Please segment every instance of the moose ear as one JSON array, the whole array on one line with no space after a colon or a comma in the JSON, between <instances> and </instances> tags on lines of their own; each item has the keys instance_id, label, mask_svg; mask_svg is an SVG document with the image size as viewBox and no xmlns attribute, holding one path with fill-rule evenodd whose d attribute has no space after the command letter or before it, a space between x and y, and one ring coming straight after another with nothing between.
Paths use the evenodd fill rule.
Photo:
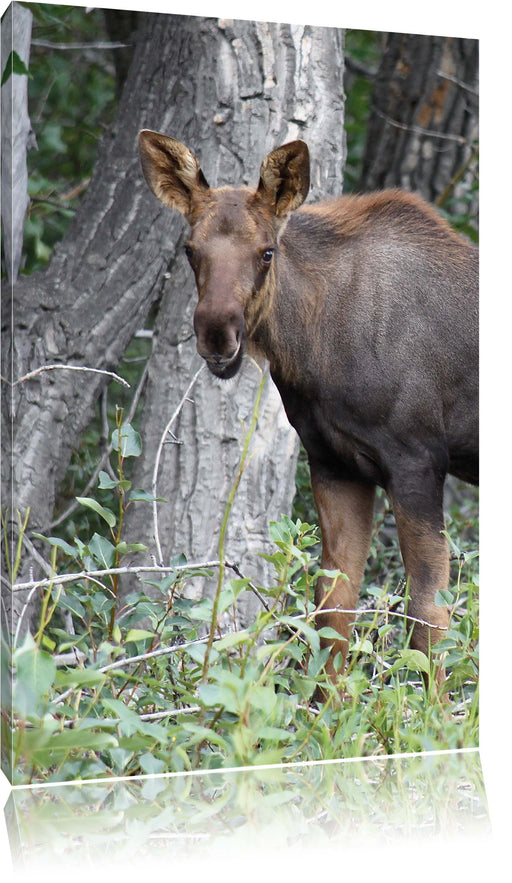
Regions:
<instances>
[{"instance_id":1,"label":"moose ear","mask_svg":"<svg viewBox=\"0 0 512 883\"><path fill-rule=\"evenodd\" d=\"M197 159L187 147L173 138L144 128L139 134L138 145L140 158L144 176L152 192L164 205L177 209L187 218L191 212L193 201L199 195L210 188L202 172Z\"/></svg>"},{"instance_id":2,"label":"moose ear","mask_svg":"<svg viewBox=\"0 0 512 883\"><path fill-rule=\"evenodd\" d=\"M263 162L260 169L260 178L257 192L270 204L276 216L282 217L300 206L308 194L310 183L310 170L309 151L306 143L301 140L296 140L280 147L269 154Z\"/></svg>"}]
</instances>

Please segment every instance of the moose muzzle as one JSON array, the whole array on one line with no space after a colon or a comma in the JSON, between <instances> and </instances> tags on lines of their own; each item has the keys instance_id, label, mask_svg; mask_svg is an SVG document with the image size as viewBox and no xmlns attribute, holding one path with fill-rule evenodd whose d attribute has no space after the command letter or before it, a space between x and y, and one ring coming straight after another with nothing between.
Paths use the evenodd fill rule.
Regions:
<instances>
[{"instance_id":1,"label":"moose muzzle","mask_svg":"<svg viewBox=\"0 0 512 883\"><path fill-rule=\"evenodd\" d=\"M197 305L194 316L194 329L196 336L198 354L206 361L209 370L216 376L223 379L233 378L240 368L243 356L244 348L243 338L244 324L243 314L241 310L230 314L217 311L212 309L212 305L205 299Z\"/></svg>"}]
</instances>

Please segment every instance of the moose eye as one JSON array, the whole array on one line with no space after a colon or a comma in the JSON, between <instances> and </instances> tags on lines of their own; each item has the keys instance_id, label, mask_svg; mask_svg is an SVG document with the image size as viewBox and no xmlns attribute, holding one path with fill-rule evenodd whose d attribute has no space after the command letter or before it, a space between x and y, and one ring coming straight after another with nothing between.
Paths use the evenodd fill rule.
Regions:
<instances>
[{"instance_id":1,"label":"moose eye","mask_svg":"<svg viewBox=\"0 0 512 883\"><path fill-rule=\"evenodd\" d=\"M267 248L263 253L261 257L262 262L265 266L269 266L272 260L274 253L274 249L272 248Z\"/></svg>"}]
</instances>

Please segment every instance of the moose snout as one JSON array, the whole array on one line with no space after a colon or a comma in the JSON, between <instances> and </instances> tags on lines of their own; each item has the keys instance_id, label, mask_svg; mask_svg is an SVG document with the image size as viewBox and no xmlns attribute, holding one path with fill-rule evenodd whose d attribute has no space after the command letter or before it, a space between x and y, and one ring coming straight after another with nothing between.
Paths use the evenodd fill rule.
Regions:
<instances>
[{"instance_id":1,"label":"moose snout","mask_svg":"<svg viewBox=\"0 0 512 883\"><path fill-rule=\"evenodd\" d=\"M242 313L213 313L207 304L200 303L197 307L194 316L194 328L196 336L198 354L207 362L209 368L215 375L226 379L233 376L239 369L243 353L243 338L244 322Z\"/></svg>"}]
</instances>

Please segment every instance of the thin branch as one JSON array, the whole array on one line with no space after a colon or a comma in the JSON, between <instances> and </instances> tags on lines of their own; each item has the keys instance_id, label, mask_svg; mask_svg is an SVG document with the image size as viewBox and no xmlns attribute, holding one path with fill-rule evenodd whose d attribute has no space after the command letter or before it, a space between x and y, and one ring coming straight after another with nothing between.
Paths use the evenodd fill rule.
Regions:
<instances>
[{"instance_id":1,"label":"thin branch","mask_svg":"<svg viewBox=\"0 0 512 883\"><path fill-rule=\"evenodd\" d=\"M164 711L151 713L146 713L139 716L141 721L150 721L164 719L167 717L183 714L190 714L199 712L201 710L201 706L190 706L183 708L175 708Z\"/></svg>"},{"instance_id":2,"label":"thin branch","mask_svg":"<svg viewBox=\"0 0 512 883\"><path fill-rule=\"evenodd\" d=\"M40 48L55 50L80 50L87 49L104 50L129 48L134 44L121 42L106 42L102 41L96 42L55 43L48 41L35 39L31 41L31 45Z\"/></svg>"},{"instance_id":3,"label":"thin branch","mask_svg":"<svg viewBox=\"0 0 512 883\"><path fill-rule=\"evenodd\" d=\"M150 659L168 655L178 651L184 650L191 646L196 646L204 643L209 639L207 637L173 645L165 647L132 657L127 657L108 664L100 668L99 672L103 673L124 667L127 664L139 663Z\"/></svg>"},{"instance_id":4,"label":"thin branch","mask_svg":"<svg viewBox=\"0 0 512 883\"><path fill-rule=\"evenodd\" d=\"M107 375L126 387L130 389L130 384L118 375L110 371L102 369L98 369L81 366L58 364L53 364L40 367L18 379L11 384L13 386L24 382L37 376L43 372L56 369L89 372ZM3 377L4 382L9 382L4 379Z\"/></svg>"},{"instance_id":5,"label":"thin branch","mask_svg":"<svg viewBox=\"0 0 512 883\"><path fill-rule=\"evenodd\" d=\"M385 607L375 608L349 609L338 607L317 611L310 614L313 619L317 614L330 613L342 613L355 614L360 616L367 613L379 614L401 618L411 622L441 631L447 631L449 626L441 626L419 618L412 616L408 614L400 613L390 608L383 608Z\"/></svg>"},{"instance_id":6,"label":"thin branch","mask_svg":"<svg viewBox=\"0 0 512 883\"><path fill-rule=\"evenodd\" d=\"M420 126L404 124L393 119L374 106L374 112L383 119L390 125L396 128L406 131L411 132L433 138L444 140L453 141L460 144L468 144L468 141L465 137L452 134L442 133L420 127Z\"/></svg>"},{"instance_id":7,"label":"thin branch","mask_svg":"<svg viewBox=\"0 0 512 883\"><path fill-rule=\"evenodd\" d=\"M220 562L216 560L175 566L176 567L161 565L144 565L124 566L91 571L84 570L74 573L61 574L53 579L62 584L73 582L82 579L90 579L119 574L158 573L163 575L167 574L178 573L200 569L207 569L220 566ZM44 578L39 580L31 580L21 583L14 583L11 588L15 592L39 586L43 587L48 585L52 580ZM229 563L225 563L227 567L232 567Z\"/></svg>"},{"instance_id":8,"label":"thin branch","mask_svg":"<svg viewBox=\"0 0 512 883\"><path fill-rule=\"evenodd\" d=\"M74 213L76 211L75 207L65 204L58 200L47 197L41 197L33 196L30 198L32 203L44 204L58 209L62 211Z\"/></svg>"},{"instance_id":9,"label":"thin branch","mask_svg":"<svg viewBox=\"0 0 512 883\"><path fill-rule=\"evenodd\" d=\"M165 442L173 424L179 415L191 391L204 367L204 362L198 369L189 384L182 398L167 424L162 434L157 450L152 480L153 512L154 537L157 550L157 560L163 565L163 556L159 536L157 502L157 483L158 473L161 455Z\"/></svg>"},{"instance_id":10,"label":"thin branch","mask_svg":"<svg viewBox=\"0 0 512 883\"><path fill-rule=\"evenodd\" d=\"M39 565L49 578L56 578L52 571L51 565L46 561L38 551L28 536L24 533L22 537L22 541L29 553Z\"/></svg>"},{"instance_id":11,"label":"thin branch","mask_svg":"<svg viewBox=\"0 0 512 883\"><path fill-rule=\"evenodd\" d=\"M453 83L461 88L466 91L478 97L479 95L479 91L477 88L473 87L461 80L453 76L442 71L438 70L437 72L438 76Z\"/></svg>"}]
</instances>

